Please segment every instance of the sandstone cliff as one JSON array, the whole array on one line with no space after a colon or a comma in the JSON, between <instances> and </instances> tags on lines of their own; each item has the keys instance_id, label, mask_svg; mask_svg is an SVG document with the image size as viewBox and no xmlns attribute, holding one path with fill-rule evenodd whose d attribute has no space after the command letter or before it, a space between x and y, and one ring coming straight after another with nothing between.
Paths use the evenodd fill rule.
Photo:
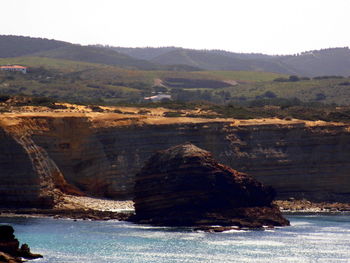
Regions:
<instances>
[{"instance_id":1,"label":"sandstone cliff","mask_svg":"<svg viewBox=\"0 0 350 263\"><path fill-rule=\"evenodd\" d=\"M296 197L320 201L343 201L350 202L350 126L339 123L311 122L295 120L288 121L275 119L243 121L219 119L179 118L166 118L123 114L85 113L30 113L26 114L4 114L0 115L1 137L0 156L1 204L10 200L33 200L27 203L36 204L44 191L39 190L57 185L66 190L72 185L89 194L124 199L131 198L133 194L134 176L144 164L148 157L156 151L186 142L191 142L206 150L210 151L217 160L224 164L250 174L266 185L270 185L276 189L278 198ZM19 136L25 130L25 137Z\"/></svg>"},{"instance_id":2,"label":"sandstone cliff","mask_svg":"<svg viewBox=\"0 0 350 263\"><path fill-rule=\"evenodd\" d=\"M52 207L60 192L55 189L54 183L55 177L59 180L65 181L63 177L52 160L36 145L33 142L30 137L23 136L23 137L12 136L0 129L0 157L0 206L17 206Z\"/></svg>"}]
</instances>

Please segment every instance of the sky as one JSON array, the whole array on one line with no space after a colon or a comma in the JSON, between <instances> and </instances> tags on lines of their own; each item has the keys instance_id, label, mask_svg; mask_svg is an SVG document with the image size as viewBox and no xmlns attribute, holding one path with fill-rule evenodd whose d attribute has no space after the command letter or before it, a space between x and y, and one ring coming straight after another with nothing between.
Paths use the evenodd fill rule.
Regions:
<instances>
[{"instance_id":1,"label":"sky","mask_svg":"<svg viewBox=\"0 0 350 263\"><path fill-rule=\"evenodd\" d=\"M1 15L0 34L7 35L20 35L60 40L80 44L98 44L129 47L150 47L173 46L197 49L218 49L236 52L275 54L294 54L304 51L335 47L341 47L350 46L350 36L349 32L350 20L350 0L344 0L171 0L30 0L20 0L10 1L0 0Z\"/></svg>"}]
</instances>

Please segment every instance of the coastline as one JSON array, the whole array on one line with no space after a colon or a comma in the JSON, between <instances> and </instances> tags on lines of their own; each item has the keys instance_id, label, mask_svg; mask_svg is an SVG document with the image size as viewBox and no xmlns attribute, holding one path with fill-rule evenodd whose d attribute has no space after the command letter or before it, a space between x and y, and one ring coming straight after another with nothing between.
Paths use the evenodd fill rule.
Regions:
<instances>
[{"instance_id":1,"label":"coastline","mask_svg":"<svg viewBox=\"0 0 350 263\"><path fill-rule=\"evenodd\" d=\"M14 217L47 218L61 219L84 220L97 220L102 221L113 220L126 221L130 216L135 213L129 211L127 212L120 212L102 211L90 209L35 209L0 209L0 217Z\"/></svg>"},{"instance_id":2,"label":"coastline","mask_svg":"<svg viewBox=\"0 0 350 263\"><path fill-rule=\"evenodd\" d=\"M296 200L292 198L288 200L277 200L273 203L278 206L281 212L285 215L350 215L350 203L330 202L312 202L304 199L300 200Z\"/></svg>"},{"instance_id":3,"label":"coastline","mask_svg":"<svg viewBox=\"0 0 350 263\"><path fill-rule=\"evenodd\" d=\"M28 208L0 208L0 217L50 217L58 219L63 218L78 220L119 220L124 221L134 214L134 210L133 201L129 200L124 200L120 201L94 197L78 196L69 195L65 194L60 200L52 209Z\"/></svg>"},{"instance_id":4,"label":"coastline","mask_svg":"<svg viewBox=\"0 0 350 263\"><path fill-rule=\"evenodd\" d=\"M61 201L52 209L24 208L0 208L0 217L49 217L57 219L63 218L77 220L115 220L124 221L128 220L130 216L134 215L134 208L132 200L125 200L121 201L105 199L93 197L84 197L80 196L64 195ZM331 203L322 202L322 203L311 202L307 200L297 200L292 199L288 200L277 200L273 203L278 206L281 211L284 215L350 215L350 204L337 202Z\"/></svg>"}]
</instances>

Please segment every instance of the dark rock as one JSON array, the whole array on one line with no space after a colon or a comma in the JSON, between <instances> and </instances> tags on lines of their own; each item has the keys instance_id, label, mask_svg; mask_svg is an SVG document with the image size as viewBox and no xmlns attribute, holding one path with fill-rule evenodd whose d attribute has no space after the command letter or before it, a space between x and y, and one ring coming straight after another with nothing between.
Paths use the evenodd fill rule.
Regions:
<instances>
[{"instance_id":1,"label":"dark rock","mask_svg":"<svg viewBox=\"0 0 350 263\"><path fill-rule=\"evenodd\" d=\"M28 245L29 244L22 244L21 248L19 250L19 254L18 252L19 256L20 256L26 259L30 259L43 258L43 256L39 254L35 254L31 253L30 249Z\"/></svg>"},{"instance_id":2,"label":"dark rock","mask_svg":"<svg viewBox=\"0 0 350 263\"><path fill-rule=\"evenodd\" d=\"M8 225L0 225L0 262L22 262L21 258L31 259L42 258L43 256L39 254L32 254L28 245L24 243L19 249L19 241L15 238L14 234L14 230L12 226Z\"/></svg>"},{"instance_id":3,"label":"dark rock","mask_svg":"<svg viewBox=\"0 0 350 263\"><path fill-rule=\"evenodd\" d=\"M191 144L184 144L158 152L152 156L143 168L136 176L134 201L136 214L131 220L140 223L147 223L157 225L180 226L208 226L212 225L245 227L252 228L260 228L264 225L284 226L290 224L281 214L278 208L271 204L275 194L272 188L264 186L253 178L216 162L210 153Z\"/></svg>"},{"instance_id":4,"label":"dark rock","mask_svg":"<svg viewBox=\"0 0 350 263\"><path fill-rule=\"evenodd\" d=\"M15 237L13 234L14 233L14 229L9 225L0 225L0 251L14 256L17 254L19 246L19 242Z\"/></svg>"}]
</instances>

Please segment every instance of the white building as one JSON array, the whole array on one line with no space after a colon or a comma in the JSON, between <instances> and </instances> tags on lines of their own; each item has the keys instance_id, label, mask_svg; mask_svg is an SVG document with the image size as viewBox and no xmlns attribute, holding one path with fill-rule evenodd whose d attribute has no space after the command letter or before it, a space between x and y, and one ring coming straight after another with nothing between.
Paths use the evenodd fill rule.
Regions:
<instances>
[{"instance_id":1,"label":"white building","mask_svg":"<svg viewBox=\"0 0 350 263\"><path fill-rule=\"evenodd\" d=\"M169 100L171 99L171 95L167 94L159 94L152 96L143 98L146 100L149 100L153 102L161 101L161 100L165 99Z\"/></svg>"},{"instance_id":2,"label":"white building","mask_svg":"<svg viewBox=\"0 0 350 263\"><path fill-rule=\"evenodd\" d=\"M27 67L16 65L8 65L6 66L0 66L0 70L3 71L13 71L22 72L24 74L28 73L27 72Z\"/></svg>"}]
</instances>

